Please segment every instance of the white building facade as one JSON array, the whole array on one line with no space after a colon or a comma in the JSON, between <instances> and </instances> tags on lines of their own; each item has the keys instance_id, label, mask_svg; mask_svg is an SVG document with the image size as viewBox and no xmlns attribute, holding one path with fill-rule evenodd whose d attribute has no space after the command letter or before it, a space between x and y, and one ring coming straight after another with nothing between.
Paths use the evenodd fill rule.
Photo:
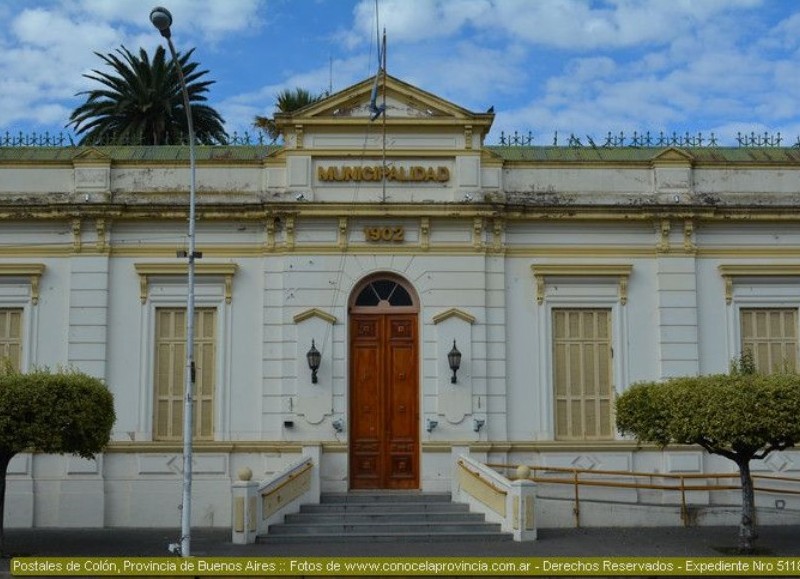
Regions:
<instances>
[{"instance_id":1,"label":"white building facade","mask_svg":"<svg viewBox=\"0 0 800 579\"><path fill-rule=\"evenodd\" d=\"M286 139L282 147L199 147L197 171L197 367L193 525L231 525L231 486L244 466L263 480L305 452L315 453L322 491L361 489L450 490L456 452L485 462L663 473L729 472L734 465L695 448L645 448L616 434L613 397L637 381L727 371L731 359L751 348L761 369L797 368L800 293L800 152L795 149L540 147L490 147L482 144L494 115L473 113L391 77L386 80L386 119L369 120L371 79L278 120ZM111 446L94 460L37 454L18 454L9 467L6 526L177 526L181 493L181 434L187 262L176 253L187 248L188 153L186 147L0 148L0 322L3 353L22 368L70 366L104 379L114 395L117 415ZM797 477L800 455L787 450L755 465L756 470ZM315 384L305 356L313 343L322 356ZM462 355L454 380L447 355L455 345ZM570 524L547 512L538 518L540 526Z\"/></svg>"}]
</instances>

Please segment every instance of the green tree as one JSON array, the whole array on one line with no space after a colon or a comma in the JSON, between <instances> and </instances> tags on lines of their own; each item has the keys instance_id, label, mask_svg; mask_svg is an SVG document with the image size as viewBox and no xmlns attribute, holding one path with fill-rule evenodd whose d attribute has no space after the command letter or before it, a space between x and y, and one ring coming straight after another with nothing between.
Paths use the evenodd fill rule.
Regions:
<instances>
[{"instance_id":1,"label":"green tree","mask_svg":"<svg viewBox=\"0 0 800 579\"><path fill-rule=\"evenodd\" d=\"M617 426L621 433L633 435L639 441L657 443L663 447L669 444L698 444L713 454L720 455L735 462L739 469L742 495L742 511L739 529L739 549L743 552L752 552L756 538L754 490L749 461L764 458L772 452L794 446L800 437L800 374L762 375L751 373L752 367L744 361L733 365L731 374L673 378L665 381L635 384L617 398L616 409Z\"/></svg>"},{"instance_id":2,"label":"green tree","mask_svg":"<svg viewBox=\"0 0 800 579\"><path fill-rule=\"evenodd\" d=\"M274 106L277 113L290 113L317 102L326 97L326 93L314 94L305 89L298 87L294 89L285 89L278 93L275 98L276 100ZM274 117L256 116L253 123L255 127L266 132L270 138L274 142L281 136Z\"/></svg>"},{"instance_id":3,"label":"green tree","mask_svg":"<svg viewBox=\"0 0 800 579\"><path fill-rule=\"evenodd\" d=\"M112 69L108 73L97 70L83 76L100 83L103 87L78 93L86 96L86 101L72 112L68 126L74 126L82 145L133 144L158 145L188 144L188 127L178 70L173 59L168 57L164 48L159 45L151 61L145 49L140 49L138 57L123 46L114 53L105 54L95 53ZM205 104L208 89L215 81L202 79L209 71L198 69L198 63L189 61L194 49L178 57L184 75L190 102L196 142L200 144L223 144L227 142L223 119L215 109Z\"/></svg>"},{"instance_id":4,"label":"green tree","mask_svg":"<svg viewBox=\"0 0 800 579\"><path fill-rule=\"evenodd\" d=\"M3 523L7 469L12 458L20 452L35 452L78 455L85 458L92 458L107 445L115 418L113 396L100 380L79 372L51 373L45 370L38 370L25 374L6 369L0 376L0 556L5 552Z\"/></svg>"}]
</instances>

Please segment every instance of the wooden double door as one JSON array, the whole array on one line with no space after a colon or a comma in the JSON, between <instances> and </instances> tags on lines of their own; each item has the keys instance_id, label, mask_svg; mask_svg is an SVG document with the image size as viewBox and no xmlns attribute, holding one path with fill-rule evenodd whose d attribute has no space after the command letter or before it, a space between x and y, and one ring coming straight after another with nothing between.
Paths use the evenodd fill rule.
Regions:
<instances>
[{"instance_id":1,"label":"wooden double door","mask_svg":"<svg viewBox=\"0 0 800 579\"><path fill-rule=\"evenodd\" d=\"M350 445L349 455L350 487L354 489L419 489L419 409L417 313L382 313L378 314L351 314L350 365Z\"/></svg>"}]
</instances>

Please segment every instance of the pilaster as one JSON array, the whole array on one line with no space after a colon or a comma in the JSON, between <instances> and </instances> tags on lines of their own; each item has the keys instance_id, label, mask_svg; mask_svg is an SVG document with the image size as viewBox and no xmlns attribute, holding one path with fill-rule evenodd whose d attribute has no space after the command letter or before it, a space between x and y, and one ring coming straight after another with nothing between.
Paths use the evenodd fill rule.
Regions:
<instances>
[{"instance_id":1,"label":"pilaster","mask_svg":"<svg viewBox=\"0 0 800 579\"><path fill-rule=\"evenodd\" d=\"M70 257L70 270L67 351L67 364L90 375L103 379L107 378L107 351L109 296L109 258L107 254L99 253L80 253Z\"/></svg>"},{"instance_id":2,"label":"pilaster","mask_svg":"<svg viewBox=\"0 0 800 579\"><path fill-rule=\"evenodd\" d=\"M659 374L661 378L689 375L697 375L699 371L699 346L696 265L694 256L672 256L660 255L657 259L657 310L658 314Z\"/></svg>"}]
</instances>

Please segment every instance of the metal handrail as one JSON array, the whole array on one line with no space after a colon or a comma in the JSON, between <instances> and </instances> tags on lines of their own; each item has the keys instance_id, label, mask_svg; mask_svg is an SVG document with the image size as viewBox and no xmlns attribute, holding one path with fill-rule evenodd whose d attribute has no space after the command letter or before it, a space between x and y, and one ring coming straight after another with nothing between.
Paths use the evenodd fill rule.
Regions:
<instances>
[{"instance_id":1,"label":"metal handrail","mask_svg":"<svg viewBox=\"0 0 800 579\"><path fill-rule=\"evenodd\" d=\"M686 480L699 479L714 479L739 478L739 473L687 473L683 474L671 473L650 473L630 471L585 469L569 467L537 466L526 465L533 473L527 479L537 483L552 484L566 484L574 486L574 511L576 527L580 527L580 486L677 491L681 492L681 518L685 526L689 524L689 518L685 492L698 491L718 491L741 490L740 484L716 484L710 485L686 484ZM650 478L650 483L603 480L588 480L579 478L582 474L606 476L641 478ZM756 474L751 476L754 480L777 481L800 483L800 478L794 477L763 475ZM800 490L759 486L754 486L754 491L782 494L800 495ZM510 464L487 463L487 467L497 470L515 470L522 465ZM678 484L656 484L652 478L677 479ZM568 473L573 476L558 478L537 475L537 473Z\"/></svg>"}]
</instances>

